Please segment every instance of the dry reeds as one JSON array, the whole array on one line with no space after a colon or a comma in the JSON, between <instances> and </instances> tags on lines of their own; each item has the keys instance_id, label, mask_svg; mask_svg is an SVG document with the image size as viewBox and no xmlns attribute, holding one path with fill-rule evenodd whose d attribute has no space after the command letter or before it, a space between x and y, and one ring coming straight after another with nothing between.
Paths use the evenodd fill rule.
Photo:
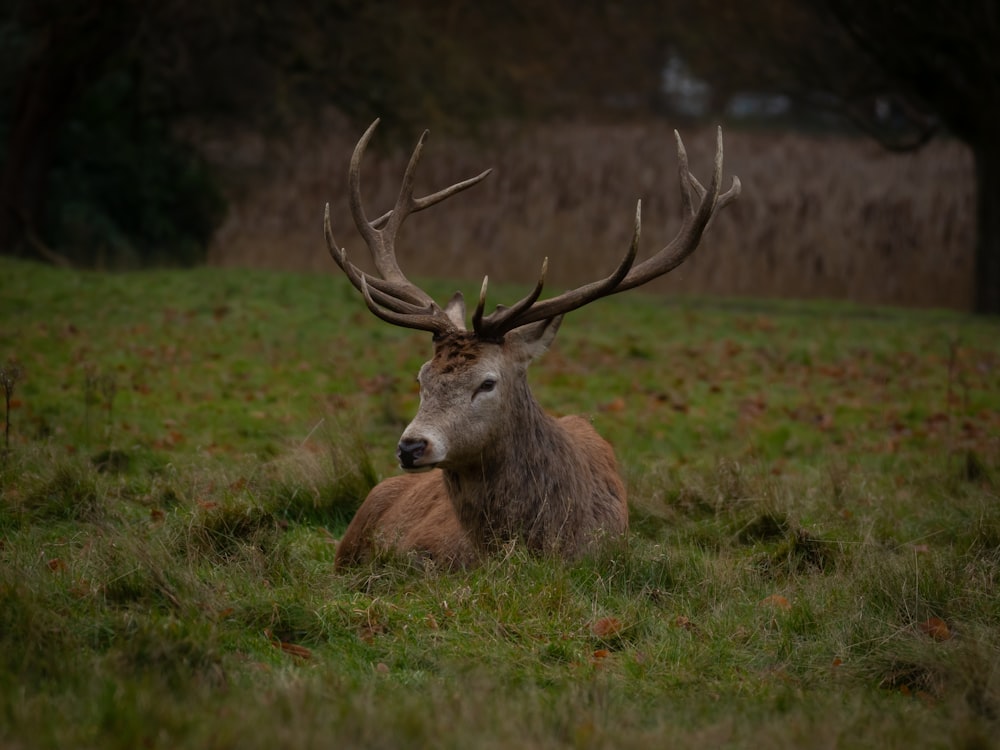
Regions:
<instances>
[{"instance_id":1,"label":"dry reeds","mask_svg":"<svg viewBox=\"0 0 1000 750\"><path fill-rule=\"evenodd\" d=\"M890 154L868 141L835 136L750 132L729 128L725 131L725 174L739 175L745 188L739 201L718 216L698 253L672 275L649 286L655 292L846 299L866 303L969 308L973 281L974 189L970 153L958 142L938 141L916 154ZM401 265L411 276L477 279L487 272L496 281L534 282L543 256L549 257L551 287L581 284L613 268L627 246L636 199L643 201L643 253L651 253L670 240L679 223L677 164L670 126L651 119L640 124L567 124L525 129L503 129L479 141L431 137L418 174L418 194L429 192L493 166L496 171L482 184L442 206L411 218L397 242ZM323 204L330 202L335 236L359 262L368 254L355 232L348 210L346 169L358 133L332 117L320 127L303 128L292 136L272 141L249 135L234 141L202 139L210 158L231 174L231 209L209 252L213 265L335 271L325 249L321 227ZM374 143L363 166L363 190L371 217L392 206L408 153L379 151ZM683 131L693 173L708 181L714 140L710 127Z\"/></svg>"}]
</instances>

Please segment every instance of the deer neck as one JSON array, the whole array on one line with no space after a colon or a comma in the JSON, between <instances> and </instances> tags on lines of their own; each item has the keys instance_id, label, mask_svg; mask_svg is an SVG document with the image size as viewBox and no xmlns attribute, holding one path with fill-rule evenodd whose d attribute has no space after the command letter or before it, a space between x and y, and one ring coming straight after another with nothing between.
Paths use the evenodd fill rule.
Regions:
<instances>
[{"instance_id":1,"label":"deer neck","mask_svg":"<svg viewBox=\"0 0 1000 750\"><path fill-rule=\"evenodd\" d=\"M573 510L573 498L578 494L574 487L574 478L580 475L576 465L578 459L564 430L554 418L544 412L525 384L508 413L509 417L493 442L477 460L465 466L443 470L445 483L461 523L477 547L483 550L495 549L513 540L523 543L535 551L549 551L557 543L559 529L566 525Z\"/></svg>"}]
</instances>

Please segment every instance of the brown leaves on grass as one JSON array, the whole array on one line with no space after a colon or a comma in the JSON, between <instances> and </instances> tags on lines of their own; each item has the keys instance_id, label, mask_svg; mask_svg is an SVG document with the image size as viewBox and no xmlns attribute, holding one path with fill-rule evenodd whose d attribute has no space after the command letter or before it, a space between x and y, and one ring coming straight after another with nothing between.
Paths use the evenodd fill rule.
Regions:
<instances>
[{"instance_id":1,"label":"brown leaves on grass","mask_svg":"<svg viewBox=\"0 0 1000 750\"><path fill-rule=\"evenodd\" d=\"M759 395L744 399L740 402L738 407L740 420L741 424L753 422L765 414L768 408L767 400L763 395Z\"/></svg>"},{"instance_id":2,"label":"brown leaves on grass","mask_svg":"<svg viewBox=\"0 0 1000 750\"><path fill-rule=\"evenodd\" d=\"M268 638L272 646L291 656L296 659L305 661L311 659L312 655L311 650L303 646L289 642L284 641L274 635L270 629L265 629L265 634Z\"/></svg>"},{"instance_id":3,"label":"brown leaves on grass","mask_svg":"<svg viewBox=\"0 0 1000 750\"><path fill-rule=\"evenodd\" d=\"M760 606L768 606L777 609L787 611L791 609L791 604L785 596L778 594L773 594L760 601Z\"/></svg>"},{"instance_id":4,"label":"brown leaves on grass","mask_svg":"<svg viewBox=\"0 0 1000 750\"><path fill-rule=\"evenodd\" d=\"M598 411L612 413L616 413L624 411L626 407L626 403L624 398L618 397L608 402L597 405Z\"/></svg>"},{"instance_id":5,"label":"brown leaves on grass","mask_svg":"<svg viewBox=\"0 0 1000 750\"><path fill-rule=\"evenodd\" d=\"M942 619L938 617L931 617L917 625L920 631L934 640L941 642L949 640L953 637L953 633L946 622Z\"/></svg>"},{"instance_id":6,"label":"brown leaves on grass","mask_svg":"<svg viewBox=\"0 0 1000 750\"><path fill-rule=\"evenodd\" d=\"M176 429L171 429L162 436L152 441L153 447L159 450L172 450L184 444L185 438L183 434Z\"/></svg>"},{"instance_id":7,"label":"brown leaves on grass","mask_svg":"<svg viewBox=\"0 0 1000 750\"><path fill-rule=\"evenodd\" d=\"M594 651L591 657L591 664L596 667L601 666L605 660L610 656L610 650L601 648Z\"/></svg>"},{"instance_id":8,"label":"brown leaves on grass","mask_svg":"<svg viewBox=\"0 0 1000 750\"><path fill-rule=\"evenodd\" d=\"M674 618L673 625L687 631L695 635L701 635L702 633L701 628L696 624L690 621L688 617L684 615L678 615Z\"/></svg>"},{"instance_id":9,"label":"brown leaves on grass","mask_svg":"<svg viewBox=\"0 0 1000 750\"><path fill-rule=\"evenodd\" d=\"M617 636L621 633L623 626L620 620L614 617L602 617L595 621L591 626L591 632L599 638L606 639Z\"/></svg>"},{"instance_id":10,"label":"brown leaves on grass","mask_svg":"<svg viewBox=\"0 0 1000 750\"><path fill-rule=\"evenodd\" d=\"M292 656L300 659L307 660L311 658L312 652L306 647L289 642L279 641L277 645L279 646L282 651Z\"/></svg>"},{"instance_id":11,"label":"brown leaves on grass","mask_svg":"<svg viewBox=\"0 0 1000 750\"><path fill-rule=\"evenodd\" d=\"M369 622L359 628L358 634L360 639L365 643L369 645L373 644L378 636L384 634L387 630L384 624L377 622Z\"/></svg>"},{"instance_id":12,"label":"brown leaves on grass","mask_svg":"<svg viewBox=\"0 0 1000 750\"><path fill-rule=\"evenodd\" d=\"M590 626L590 632L604 643L602 647L594 650L591 656L590 663L596 668L600 668L605 660L611 655L611 649L618 645L624 629L623 623L617 617L606 616L595 620Z\"/></svg>"}]
</instances>

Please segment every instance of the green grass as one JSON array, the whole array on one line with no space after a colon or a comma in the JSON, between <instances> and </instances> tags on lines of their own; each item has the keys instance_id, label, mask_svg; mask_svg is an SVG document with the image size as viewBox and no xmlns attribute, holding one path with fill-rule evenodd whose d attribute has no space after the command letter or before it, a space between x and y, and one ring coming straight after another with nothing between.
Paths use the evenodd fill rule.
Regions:
<instances>
[{"instance_id":1,"label":"green grass","mask_svg":"<svg viewBox=\"0 0 1000 750\"><path fill-rule=\"evenodd\" d=\"M24 370L13 392L9 446L0 461L0 745L14 747L652 747L994 747L1000 725L1000 324L951 313L862 308L839 304L671 299L631 293L570 315L555 346L530 374L538 399L554 413L586 413L615 446L630 492L633 531L628 543L573 566L513 552L469 572L416 571L397 561L334 575L335 542L370 485L394 470L393 445L418 403L413 376L430 349L426 336L377 322L342 278L209 270L98 275L0 260L0 365L14 357ZM508 301L522 289L500 287L493 299ZM429 284L442 299L453 285Z\"/></svg>"}]
</instances>

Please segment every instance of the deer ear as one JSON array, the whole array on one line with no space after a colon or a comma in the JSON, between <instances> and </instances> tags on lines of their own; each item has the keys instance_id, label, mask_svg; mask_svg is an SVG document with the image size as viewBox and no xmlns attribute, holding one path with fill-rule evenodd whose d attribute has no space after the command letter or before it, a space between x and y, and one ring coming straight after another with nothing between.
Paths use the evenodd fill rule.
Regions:
<instances>
[{"instance_id":1,"label":"deer ear","mask_svg":"<svg viewBox=\"0 0 1000 750\"><path fill-rule=\"evenodd\" d=\"M461 291L456 291L445 306L444 311L448 318L455 326L459 331L466 331L465 319L466 315L466 308L463 295Z\"/></svg>"},{"instance_id":2,"label":"deer ear","mask_svg":"<svg viewBox=\"0 0 1000 750\"><path fill-rule=\"evenodd\" d=\"M549 347L554 339L562 321L562 314L554 317L519 327L508 333L505 338L508 345L522 363L527 364L545 352Z\"/></svg>"}]
</instances>

